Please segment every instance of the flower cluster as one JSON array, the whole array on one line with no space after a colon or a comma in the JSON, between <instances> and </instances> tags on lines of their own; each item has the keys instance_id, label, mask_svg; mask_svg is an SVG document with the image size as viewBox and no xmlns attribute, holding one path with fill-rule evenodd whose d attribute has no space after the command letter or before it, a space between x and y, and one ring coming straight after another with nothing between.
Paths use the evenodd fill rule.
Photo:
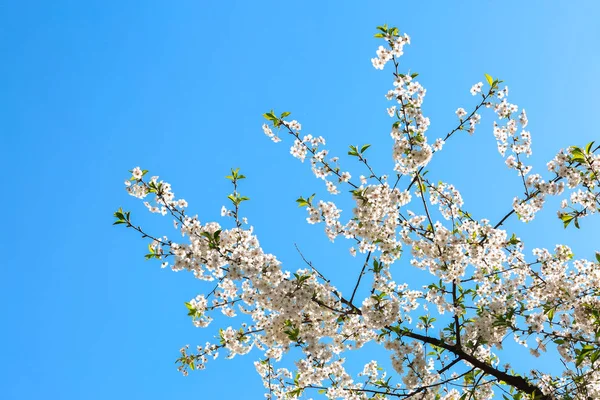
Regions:
<instances>
[{"instance_id":1,"label":"flower cluster","mask_svg":"<svg viewBox=\"0 0 600 400\"><path fill-rule=\"evenodd\" d=\"M341 236L351 242L350 254L360 259L356 281L349 293L344 293L300 252L303 266L294 272L284 269L280 261L262 248L252 226L241 215L241 204L249 199L238 192L243 175L232 169L233 193L227 197L233 203L220 212L232 226L203 221L189 214L187 201L176 198L169 184L155 177L146 178L147 171L136 166L125 184L128 194L142 200L149 212L171 217L182 239L178 241L150 233L133 223L130 213L118 209L115 224L123 224L149 240L147 259L157 259L175 271L189 271L209 288L185 304L194 326L210 329L217 317L238 323L216 331L216 340L190 350L188 346L181 348L180 371L200 369L222 352L229 358L250 353L257 358L254 364L270 399L296 398L318 392L330 399L415 398L427 400L489 399L502 393L535 400L600 398L600 254L594 262L576 257L567 245L527 250L520 238L501 227L514 214L527 223L544 207L546 197L566 195L558 214L565 227L600 210L600 146L572 147L561 151L547 164L549 178L535 172L524 161L532 152L526 112L508 101L508 88L488 75L470 90L480 101L470 110L457 108L458 125L431 143L425 135L431 122L421 113L426 91L416 79L417 74L399 72L399 59L410 40L396 29L381 25L376 36L384 41L372 63L377 70L393 63L393 87L385 96L396 103L386 110L393 121L391 126L393 175L377 174L365 155L370 145L350 146L349 153L365 170L356 184L350 172L341 169L338 157L330 157L323 136L301 135L302 125L287 118L291 113L265 113L264 133L275 142L281 141L279 131L292 135L291 155L303 162L309 157L312 173L325 182L326 196L342 193L342 185L350 190L354 206L345 222L336 202L299 197L298 206L306 207L308 224L324 223L326 236L332 241ZM472 217L455 185L445 182L433 183L423 167L460 132L474 133L486 107L498 117L491 130L507 166L516 171L523 183L524 197L515 197L503 218L496 222ZM536 369L528 371L525 357L516 371L500 362L506 340L513 340L535 358L548 351L566 367L559 375ZM355 375L345 359L368 344L382 346L389 353L389 362L370 361ZM427 283L415 289L402 281L410 264L418 276L426 276ZM285 360L295 356L293 365Z\"/></svg>"}]
</instances>

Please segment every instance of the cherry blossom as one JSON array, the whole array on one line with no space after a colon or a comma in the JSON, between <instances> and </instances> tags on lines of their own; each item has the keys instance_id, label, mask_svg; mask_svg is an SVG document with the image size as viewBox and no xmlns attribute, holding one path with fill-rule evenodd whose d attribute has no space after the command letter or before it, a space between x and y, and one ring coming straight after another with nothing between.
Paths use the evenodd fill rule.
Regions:
<instances>
[{"instance_id":1,"label":"cherry blossom","mask_svg":"<svg viewBox=\"0 0 600 400\"><path fill-rule=\"evenodd\" d=\"M298 249L302 267L293 271L263 248L241 211L248 198L240 193L240 184L246 177L237 169L231 171L232 192L220 212L223 222L203 222L189 211L188 202L175 196L170 184L135 166L125 184L128 194L141 200L149 212L172 218L177 239L152 234L136 224L129 211L117 210L115 224L122 224L149 240L147 257L174 271L187 271L210 288L184 303L193 326L213 331L215 340L180 350L179 370L187 375L190 370L204 369L211 358L249 355L270 399L322 396L331 399L411 398L441 400L508 398L517 399L600 399L600 254L592 261L577 257L566 243L550 248L528 248L517 235L502 228L509 218L529 223L546 204L549 195L561 198L557 214L565 228L580 228L583 218L600 211L600 146L571 147L559 150L543 172L526 163L533 150L526 112L510 101L508 88L488 75L469 90L479 100L468 109L456 108L457 124L441 137L428 138L429 119L423 112L426 90L417 80L418 74L400 70L399 60L411 39L393 27L381 26L375 36L383 42L371 62L375 69L393 68L390 86L385 95L390 102L390 171L379 175L368 161L369 145L350 145L348 161L330 153L322 136L301 135L302 124L288 118L290 113L265 112L264 134L277 143L290 136L290 154L302 162L309 158L312 175L325 182L312 196L297 199L298 206L306 208L308 223L322 226L329 241L346 240L358 274L353 290L344 292ZM451 182L434 181L435 171L425 172L438 151L452 151L452 136L473 132L489 116L493 120L488 129L506 166L524 186L497 222L471 215L459 190ZM389 354L389 360L371 360L354 373L347 359L366 345L380 345ZM524 348L521 365L512 367L502 360L504 346L511 341ZM429 284L411 288L402 277L418 269L429 275ZM545 354L555 358L554 369L534 368L528 360ZM333 200L350 192L352 207L343 211ZM231 325L215 329L216 312ZM350 266L340 266L346 274Z\"/></svg>"}]
</instances>

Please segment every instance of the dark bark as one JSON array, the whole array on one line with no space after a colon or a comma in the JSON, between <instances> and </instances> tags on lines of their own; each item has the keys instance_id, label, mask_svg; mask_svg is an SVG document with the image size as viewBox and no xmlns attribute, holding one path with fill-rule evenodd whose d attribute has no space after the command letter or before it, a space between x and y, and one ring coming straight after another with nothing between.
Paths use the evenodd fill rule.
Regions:
<instances>
[{"instance_id":1,"label":"dark bark","mask_svg":"<svg viewBox=\"0 0 600 400\"><path fill-rule=\"evenodd\" d=\"M409 337L417 340L443 348L451 352L458 358L468 362L485 373L494 377L502 381L518 390L528 394L533 395L536 400L553 400L552 396L546 395L536 386L532 384L522 377L509 374L494 367L465 352L463 349L456 345L450 345L438 339L411 332L403 332L403 336Z\"/></svg>"}]
</instances>

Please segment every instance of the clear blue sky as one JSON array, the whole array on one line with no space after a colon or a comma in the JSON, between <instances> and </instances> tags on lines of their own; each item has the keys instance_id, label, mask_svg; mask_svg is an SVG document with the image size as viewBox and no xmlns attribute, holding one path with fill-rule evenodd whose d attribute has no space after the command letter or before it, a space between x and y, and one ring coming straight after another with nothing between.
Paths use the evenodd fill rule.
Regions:
<instances>
[{"instance_id":1,"label":"clear blue sky","mask_svg":"<svg viewBox=\"0 0 600 400\"><path fill-rule=\"evenodd\" d=\"M307 132L327 137L332 153L344 154L347 144L373 143L372 158L377 167L390 167L389 121L383 96L390 86L390 73L373 70L369 61L379 43L371 37L377 24L389 23L412 35L401 65L417 72L428 93L424 112L432 118L431 136L443 135L455 120L454 109L474 104L468 88L488 73L508 82L512 100L527 109L534 143L534 163L540 170L559 148L600 139L597 126L600 60L600 3L593 1L392 1L282 2L226 1L0 1L0 94L0 163L4 178L2 204L0 303L2 307L0 338L0 399L71 399L262 398L262 388L249 357L211 363L208 370L183 378L173 365L182 344L202 344L214 333L193 328L182 305L203 288L186 273L175 274L143 259L145 244L130 231L112 225L112 212L121 205L154 226L142 208L125 194L122 184L130 168L139 165L173 183L176 193L187 199L203 221L216 220L230 190L224 178L230 167L241 167L248 177L242 192L252 198L245 209L266 250L276 253L291 270L301 266L292 244L296 241L314 261L333 273L358 273L359 265L341 262L332 249L346 254L346 244L330 245L319 227L307 227L294 199L323 186L312 178L308 169L289 156L287 146L270 143L261 132L261 113L271 108L292 111ZM458 138L442 154L437 177L455 182L475 216L495 219L508 209L520 183L496 152L490 118L486 118L474 136ZM528 248L569 241L551 209L526 228L524 235L535 242ZM597 219L582 222L586 230L566 232L574 236L576 255L590 258L597 243ZM485 177L493 173L495 184Z\"/></svg>"}]
</instances>

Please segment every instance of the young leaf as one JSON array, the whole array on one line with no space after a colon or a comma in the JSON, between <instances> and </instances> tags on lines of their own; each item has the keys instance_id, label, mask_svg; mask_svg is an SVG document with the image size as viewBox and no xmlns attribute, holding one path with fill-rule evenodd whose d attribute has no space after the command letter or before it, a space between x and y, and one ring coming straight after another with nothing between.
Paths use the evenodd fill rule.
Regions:
<instances>
[{"instance_id":1,"label":"young leaf","mask_svg":"<svg viewBox=\"0 0 600 400\"><path fill-rule=\"evenodd\" d=\"M564 225L564 228L567 228L568 226L572 221L574 217L572 215L568 214L561 214L559 218L563 221Z\"/></svg>"},{"instance_id":2,"label":"young leaf","mask_svg":"<svg viewBox=\"0 0 600 400\"><path fill-rule=\"evenodd\" d=\"M298 207L305 207L309 205L309 203L302 197L301 197L296 200L297 204L298 202Z\"/></svg>"},{"instance_id":3,"label":"young leaf","mask_svg":"<svg viewBox=\"0 0 600 400\"><path fill-rule=\"evenodd\" d=\"M575 146L574 146L572 147L571 148L571 160L574 162L584 163L585 161L585 157L583 153L582 149L579 148Z\"/></svg>"},{"instance_id":4,"label":"young leaf","mask_svg":"<svg viewBox=\"0 0 600 400\"><path fill-rule=\"evenodd\" d=\"M594 143L594 141L593 141L589 143L588 143L585 148L586 154L588 154L588 156L591 152L591 149Z\"/></svg>"},{"instance_id":5,"label":"young leaf","mask_svg":"<svg viewBox=\"0 0 600 400\"><path fill-rule=\"evenodd\" d=\"M492 77L488 74L484 74L486 79L486 80L490 86L493 86L494 81Z\"/></svg>"}]
</instances>

